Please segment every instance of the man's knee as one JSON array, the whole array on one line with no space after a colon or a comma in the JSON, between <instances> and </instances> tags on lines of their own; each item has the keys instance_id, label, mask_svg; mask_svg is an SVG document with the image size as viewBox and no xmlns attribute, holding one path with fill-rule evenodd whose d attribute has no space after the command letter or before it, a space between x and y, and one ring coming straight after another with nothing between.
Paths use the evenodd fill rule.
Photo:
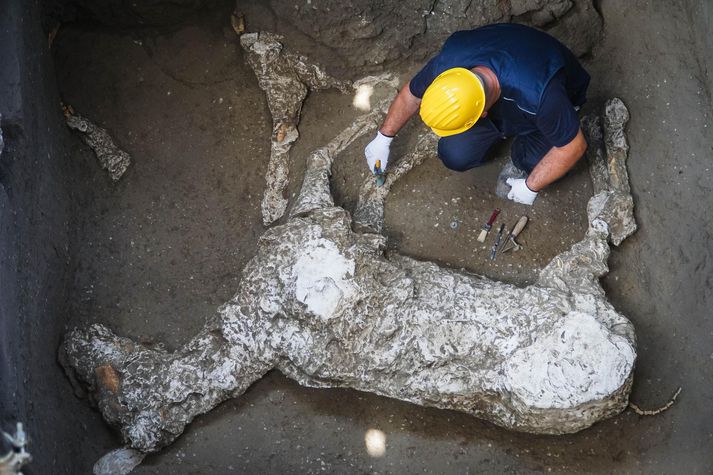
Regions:
<instances>
[{"instance_id":1,"label":"man's knee","mask_svg":"<svg viewBox=\"0 0 713 475\"><path fill-rule=\"evenodd\" d=\"M455 171L465 171L484 164L485 153L478 150L474 150L470 147L462 147L452 146L442 139L438 142L438 156L446 167Z\"/></svg>"}]
</instances>

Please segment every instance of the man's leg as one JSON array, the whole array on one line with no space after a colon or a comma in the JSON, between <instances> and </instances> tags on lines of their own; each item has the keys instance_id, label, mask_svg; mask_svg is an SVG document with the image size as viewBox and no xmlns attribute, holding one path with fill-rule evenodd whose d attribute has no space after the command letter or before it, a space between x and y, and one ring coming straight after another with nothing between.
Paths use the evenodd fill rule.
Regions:
<instances>
[{"instance_id":1,"label":"man's leg","mask_svg":"<svg viewBox=\"0 0 713 475\"><path fill-rule=\"evenodd\" d=\"M468 130L459 134L441 138L438 143L438 155L446 167L452 170L459 171L464 171L484 164L486 157L488 151L494 143L504 138L500 132L490 120L486 119L481 119L472 127Z\"/></svg>"},{"instance_id":2,"label":"man's leg","mask_svg":"<svg viewBox=\"0 0 713 475\"><path fill-rule=\"evenodd\" d=\"M511 187L507 183L508 178L525 179L534 168L552 147L540 132L533 132L528 134L516 137L511 148L511 160L503 168L499 174L495 192L498 197L506 199Z\"/></svg>"},{"instance_id":3,"label":"man's leg","mask_svg":"<svg viewBox=\"0 0 713 475\"><path fill-rule=\"evenodd\" d=\"M518 168L529 174L542 159L550 150L552 146L544 136L539 132L533 132L528 134L519 136L514 140L511 150L511 156L513 164Z\"/></svg>"}]
</instances>

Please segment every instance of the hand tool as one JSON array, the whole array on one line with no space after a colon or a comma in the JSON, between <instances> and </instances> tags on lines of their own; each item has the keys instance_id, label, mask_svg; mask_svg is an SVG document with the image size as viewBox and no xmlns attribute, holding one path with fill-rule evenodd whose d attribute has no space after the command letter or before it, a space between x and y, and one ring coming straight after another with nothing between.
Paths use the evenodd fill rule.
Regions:
<instances>
[{"instance_id":1,"label":"hand tool","mask_svg":"<svg viewBox=\"0 0 713 475\"><path fill-rule=\"evenodd\" d=\"M477 241L482 243L485 242L487 235L491 229L494 222L500 212L500 208L496 208L492 213L488 221L484 225L477 239Z\"/></svg>"},{"instance_id":2,"label":"hand tool","mask_svg":"<svg viewBox=\"0 0 713 475\"><path fill-rule=\"evenodd\" d=\"M376 176L376 184L379 186L383 186L385 182L385 173L381 168L381 161L377 159L374 168L374 173Z\"/></svg>"},{"instance_id":3,"label":"hand tool","mask_svg":"<svg viewBox=\"0 0 713 475\"><path fill-rule=\"evenodd\" d=\"M493 245L491 249L491 252L490 259L493 260L496 258L496 254L502 238L503 236L505 225L501 224L494 244Z\"/></svg>"},{"instance_id":4,"label":"hand tool","mask_svg":"<svg viewBox=\"0 0 713 475\"><path fill-rule=\"evenodd\" d=\"M512 250L517 251L521 249L522 247L515 239L525 227L528 221L528 216L522 216L517 222L510 233L507 236L506 240L501 244L500 252L503 253Z\"/></svg>"}]
</instances>

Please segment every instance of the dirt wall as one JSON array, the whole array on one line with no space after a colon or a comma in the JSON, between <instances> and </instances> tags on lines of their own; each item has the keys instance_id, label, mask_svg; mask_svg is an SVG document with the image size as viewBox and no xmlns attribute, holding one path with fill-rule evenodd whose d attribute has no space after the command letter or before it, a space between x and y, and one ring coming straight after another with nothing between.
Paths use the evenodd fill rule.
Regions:
<instances>
[{"instance_id":1,"label":"dirt wall","mask_svg":"<svg viewBox=\"0 0 713 475\"><path fill-rule=\"evenodd\" d=\"M301 33L305 45L301 48L322 63L333 63L334 74L353 75L356 70L360 74L386 66L393 68L405 61L422 61L436 53L449 35L455 31L473 28L491 23L508 22L524 23L547 31L569 46L578 55L586 54L598 40L602 26L601 19L591 0L515 0L474 2L467 0L421 0L410 2L395 0L355 0L346 4L337 0L322 0L296 4L289 0L271 0L267 2L256 2L249 0L237 0L237 9L246 13L247 28L252 31L263 29L285 33Z\"/></svg>"},{"instance_id":2,"label":"dirt wall","mask_svg":"<svg viewBox=\"0 0 713 475\"><path fill-rule=\"evenodd\" d=\"M492 0L477 2L469 0L416 0L408 2L397 0L355 0L348 2L336 0L318 0L303 2L288 0L147 0L140 2L125 0L46 0L47 25L80 20L115 27L158 26L170 29L190 21L198 12L219 9L230 11L235 5L235 11L244 14L248 31L265 30L287 35L291 38L291 46L300 51L309 51L310 57L323 64L330 64L329 73L350 77L401 65L405 61L421 61L437 52L444 41L452 32L498 22L515 22L528 24L544 30L558 38L578 55L588 53L601 37L602 21L591 0Z\"/></svg>"},{"instance_id":3,"label":"dirt wall","mask_svg":"<svg viewBox=\"0 0 713 475\"><path fill-rule=\"evenodd\" d=\"M707 87L709 97L713 96L713 57L710 53L713 49L713 3L709 0L689 0L692 30L696 45L696 49L702 72L704 76L702 79Z\"/></svg>"},{"instance_id":4,"label":"dirt wall","mask_svg":"<svg viewBox=\"0 0 713 475\"><path fill-rule=\"evenodd\" d=\"M72 396L71 389L56 361L55 352L64 329L68 291L72 276L73 217L75 199L81 192L78 169L69 153L69 134L63 124L52 66L48 56L47 38L40 28L38 1L9 0L4 2L0 23L0 111L4 147L0 156L0 427L9 431L17 420L24 422L31 441L29 449L35 460L25 473L76 473L76 464L82 460L82 447L67 441L84 439L80 435L89 429L101 440L106 431L102 426L92 423L85 405Z\"/></svg>"}]
</instances>

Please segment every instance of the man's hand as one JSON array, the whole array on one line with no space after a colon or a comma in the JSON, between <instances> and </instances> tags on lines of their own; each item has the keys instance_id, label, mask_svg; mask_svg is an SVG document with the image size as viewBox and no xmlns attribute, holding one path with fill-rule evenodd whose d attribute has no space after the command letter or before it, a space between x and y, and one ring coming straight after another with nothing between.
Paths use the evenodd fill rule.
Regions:
<instances>
[{"instance_id":1,"label":"man's hand","mask_svg":"<svg viewBox=\"0 0 713 475\"><path fill-rule=\"evenodd\" d=\"M374 167L377 160L381 160L381 170L385 171L388 162L390 145L393 138L408 120L418 111L420 104L420 99L411 94L409 84L406 84L402 89L390 106L383 123L375 139L366 147L365 152L367 163L371 172L374 173Z\"/></svg>"},{"instance_id":2,"label":"man's hand","mask_svg":"<svg viewBox=\"0 0 713 475\"><path fill-rule=\"evenodd\" d=\"M538 194L539 193L529 189L525 179L508 178L506 182L511 188L506 197L511 200L521 204L532 205Z\"/></svg>"},{"instance_id":3,"label":"man's hand","mask_svg":"<svg viewBox=\"0 0 713 475\"><path fill-rule=\"evenodd\" d=\"M365 150L365 155L368 166L371 172L374 173L374 168L377 160L381 161L381 170L385 172L388 162L391 142L394 138L383 135L379 130L375 139L368 144Z\"/></svg>"}]
</instances>

